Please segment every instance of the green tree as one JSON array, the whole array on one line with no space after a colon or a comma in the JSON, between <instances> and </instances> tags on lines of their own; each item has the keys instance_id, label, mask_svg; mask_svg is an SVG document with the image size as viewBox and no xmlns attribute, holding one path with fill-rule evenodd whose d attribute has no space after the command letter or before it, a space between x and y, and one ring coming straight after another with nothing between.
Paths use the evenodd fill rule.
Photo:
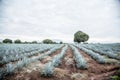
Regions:
<instances>
[{"instance_id":1,"label":"green tree","mask_svg":"<svg viewBox=\"0 0 120 80\"><path fill-rule=\"evenodd\" d=\"M31 43L33 44L37 44L37 41L32 41Z\"/></svg>"},{"instance_id":2,"label":"green tree","mask_svg":"<svg viewBox=\"0 0 120 80\"><path fill-rule=\"evenodd\" d=\"M13 42L16 43L21 43L21 40L17 39Z\"/></svg>"},{"instance_id":3,"label":"green tree","mask_svg":"<svg viewBox=\"0 0 120 80\"><path fill-rule=\"evenodd\" d=\"M12 43L12 40L10 39L5 39L4 38L3 43Z\"/></svg>"},{"instance_id":4,"label":"green tree","mask_svg":"<svg viewBox=\"0 0 120 80\"><path fill-rule=\"evenodd\" d=\"M23 44L27 44L31 43L26 41L24 42L23 43Z\"/></svg>"},{"instance_id":5,"label":"green tree","mask_svg":"<svg viewBox=\"0 0 120 80\"><path fill-rule=\"evenodd\" d=\"M62 40L60 43L61 44L63 44Z\"/></svg>"},{"instance_id":6,"label":"green tree","mask_svg":"<svg viewBox=\"0 0 120 80\"><path fill-rule=\"evenodd\" d=\"M87 34L81 31L77 31L74 35L74 42L78 42L79 43L83 42L88 41L89 37Z\"/></svg>"},{"instance_id":7,"label":"green tree","mask_svg":"<svg viewBox=\"0 0 120 80\"><path fill-rule=\"evenodd\" d=\"M48 44L52 44L53 42L53 41L49 39L46 39L42 41L43 43Z\"/></svg>"}]
</instances>

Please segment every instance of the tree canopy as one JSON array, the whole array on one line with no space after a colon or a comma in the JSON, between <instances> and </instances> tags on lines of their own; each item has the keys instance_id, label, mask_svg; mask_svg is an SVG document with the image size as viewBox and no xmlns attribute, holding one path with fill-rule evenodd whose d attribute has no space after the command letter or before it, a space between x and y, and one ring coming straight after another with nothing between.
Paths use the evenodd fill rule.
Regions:
<instances>
[{"instance_id":1,"label":"tree canopy","mask_svg":"<svg viewBox=\"0 0 120 80\"><path fill-rule=\"evenodd\" d=\"M49 39L45 39L44 41L43 39L43 43L48 44L52 44L53 42L53 41Z\"/></svg>"},{"instance_id":2,"label":"tree canopy","mask_svg":"<svg viewBox=\"0 0 120 80\"><path fill-rule=\"evenodd\" d=\"M16 43L21 43L21 40L17 39L13 42Z\"/></svg>"},{"instance_id":3,"label":"tree canopy","mask_svg":"<svg viewBox=\"0 0 120 80\"><path fill-rule=\"evenodd\" d=\"M77 31L74 35L74 42L78 42L79 43L83 42L88 41L89 37L87 34L81 31Z\"/></svg>"},{"instance_id":4,"label":"tree canopy","mask_svg":"<svg viewBox=\"0 0 120 80\"><path fill-rule=\"evenodd\" d=\"M10 39L5 39L4 38L3 43L12 43L12 40Z\"/></svg>"},{"instance_id":5,"label":"tree canopy","mask_svg":"<svg viewBox=\"0 0 120 80\"><path fill-rule=\"evenodd\" d=\"M33 44L37 44L37 41L32 41L31 43Z\"/></svg>"}]
</instances>

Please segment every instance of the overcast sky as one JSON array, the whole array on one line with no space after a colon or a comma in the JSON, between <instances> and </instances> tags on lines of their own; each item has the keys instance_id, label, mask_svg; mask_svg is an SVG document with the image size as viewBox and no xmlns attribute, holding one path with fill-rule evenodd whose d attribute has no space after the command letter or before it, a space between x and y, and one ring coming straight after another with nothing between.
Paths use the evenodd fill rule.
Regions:
<instances>
[{"instance_id":1,"label":"overcast sky","mask_svg":"<svg viewBox=\"0 0 120 80\"><path fill-rule=\"evenodd\" d=\"M38 40L40 41L46 38L55 39L61 40L65 42L72 42L73 40L73 36L76 31L80 30L86 33L90 36L89 42L120 42L120 1L118 0L0 0L0 39L8 38L15 39L19 38L19 39L31 41L34 40Z\"/></svg>"}]
</instances>

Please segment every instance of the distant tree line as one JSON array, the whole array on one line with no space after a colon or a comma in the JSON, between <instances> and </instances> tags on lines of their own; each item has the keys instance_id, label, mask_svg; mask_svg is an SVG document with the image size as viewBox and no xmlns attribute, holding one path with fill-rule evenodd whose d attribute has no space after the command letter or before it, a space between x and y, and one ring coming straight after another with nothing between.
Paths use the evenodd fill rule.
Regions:
<instances>
[{"instance_id":1,"label":"distant tree line","mask_svg":"<svg viewBox=\"0 0 120 80\"><path fill-rule=\"evenodd\" d=\"M10 39L5 39L1 42L4 43L10 43L8 44L13 43L20 44L24 43L22 44L29 44L29 43L33 44L37 44L39 42L35 41L29 42L27 41L23 42L19 39L14 40L14 41Z\"/></svg>"},{"instance_id":2,"label":"distant tree line","mask_svg":"<svg viewBox=\"0 0 120 80\"><path fill-rule=\"evenodd\" d=\"M57 44L57 42L55 42L50 39L44 39L42 42L45 44ZM62 44L64 42L61 41L58 43Z\"/></svg>"},{"instance_id":3,"label":"distant tree line","mask_svg":"<svg viewBox=\"0 0 120 80\"><path fill-rule=\"evenodd\" d=\"M77 31L74 35L74 41L75 43L79 43L83 42L84 43L88 43L85 41L88 41L89 37L89 35L81 31ZM23 42L19 39L17 39L13 41L10 39L5 39L1 42L6 43L11 43L22 44L20 43L27 44L37 44L39 42L35 41L29 42L27 41ZM44 39L42 42L42 43L47 44L57 44L57 42L53 41L50 39ZM58 43L63 44L62 40L61 42Z\"/></svg>"},{"instance_id":4,"label":"distant tree line","mask_svg":"<svg viewBox=\"0 0 120 80\"><path fill-rule=\"evenodd\" d=\"M10 43L21 44L38 44L38 42L36 41L29 42L27 41L23 42L19 39L14 40L14 41L10 39L6 38L8 39L4 39L1 43L7 43L12 44ZM47 44L57 44L57 42L55 42L50 39L44 39L42 42L42 43ZM61 40L60 44L64 43L62 42Z\"/></svg>"}]
</instances>

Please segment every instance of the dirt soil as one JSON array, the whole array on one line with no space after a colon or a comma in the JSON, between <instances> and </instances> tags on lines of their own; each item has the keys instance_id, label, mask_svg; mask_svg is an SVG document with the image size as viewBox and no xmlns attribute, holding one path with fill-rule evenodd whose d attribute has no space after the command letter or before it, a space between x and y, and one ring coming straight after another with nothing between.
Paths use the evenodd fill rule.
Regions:
<instances>
[{"instance_id":1,"label":"dirt soil","mask_svg":"<svg viewBox=\"0 0 120 80\"><path fill-rule=\"evenodd\" d=\"M70 47L69 46L68 50L67 50L65 55L62 60L62 64L59 66L57 67L60 68L64 69L69 70L69 74L71 74L77 71L76 70L75 67L76 69L75 64L75 60L74 62L72 51ZM70 61L69 62L69 60L70 60ZM67 62L68 62L68 63L67 64Z\"/></svg>"},{"instance_id":2,"label":"dirt soil","mask_svg":"<svg viewBox=\"0 0 120 80\"><path fill-rule=\"evenodd\" d=\"M110 80L110 76L115 74L118 69L120 69L120 66L119 65L105 64L100 64L98 63L84 52L77 48L82 56L83 56L87 63L88 67L89 68L85 70L77 69L76 67L76 63L72 54L72 51L70 47L69 46L64 57L61 59L62 63L63 64L61 64L55 69L59 69L57 70L61 71L60 75L65 74L65 75L61 77L59 76L47 77L43 77L40 75L40 71L44 66L44 62L37 61L37 62L32 63L22 70L12 75L8 75L2 80ZM52 55L50 55L51 58L58 54L61 50L60 48L59 50L58 50ZM64 71L68 72L66 75ZM82 75L82 79L81 77ZM30 70L32 71L29 71ZM63 71L63 73L62 72Z\"/></svg>"},{"instance_id":3,"label":"dirt soil","mask_svg":"<svg viewBox=\"0 0 120 80\"><path fill-rule=\"evenodd\" d=\"M61 48L50 54L51 55L46 56L46 58L43 58L40 62L44 64L51 60L54 56L60 53L63 47L61 47Z\"/></svg>"},{"instance_id":4,"label":"dirt soil","mask_svg":"<svg viewBox=\"0 0 120 80\"><path fill-rule=\"evenodd\" d=\"M85 59L87 61L88 69L86 70L76 70L81 73L85 73L88 74L88 75L90 79L91 80L108 80L110 79L106 79L106 77L111 76L109 75L114 75L117 69L118 70L120 67L119 65L102 64L100 64L98 63L84 52L79 49L78 49L80 53L81 55L82 53L82 55ZM106 76L103 75L106 74ZM105 79L103 78L105 77ZM98 76L100 77L97 77Z\"/></svg>"}]
</instances>

